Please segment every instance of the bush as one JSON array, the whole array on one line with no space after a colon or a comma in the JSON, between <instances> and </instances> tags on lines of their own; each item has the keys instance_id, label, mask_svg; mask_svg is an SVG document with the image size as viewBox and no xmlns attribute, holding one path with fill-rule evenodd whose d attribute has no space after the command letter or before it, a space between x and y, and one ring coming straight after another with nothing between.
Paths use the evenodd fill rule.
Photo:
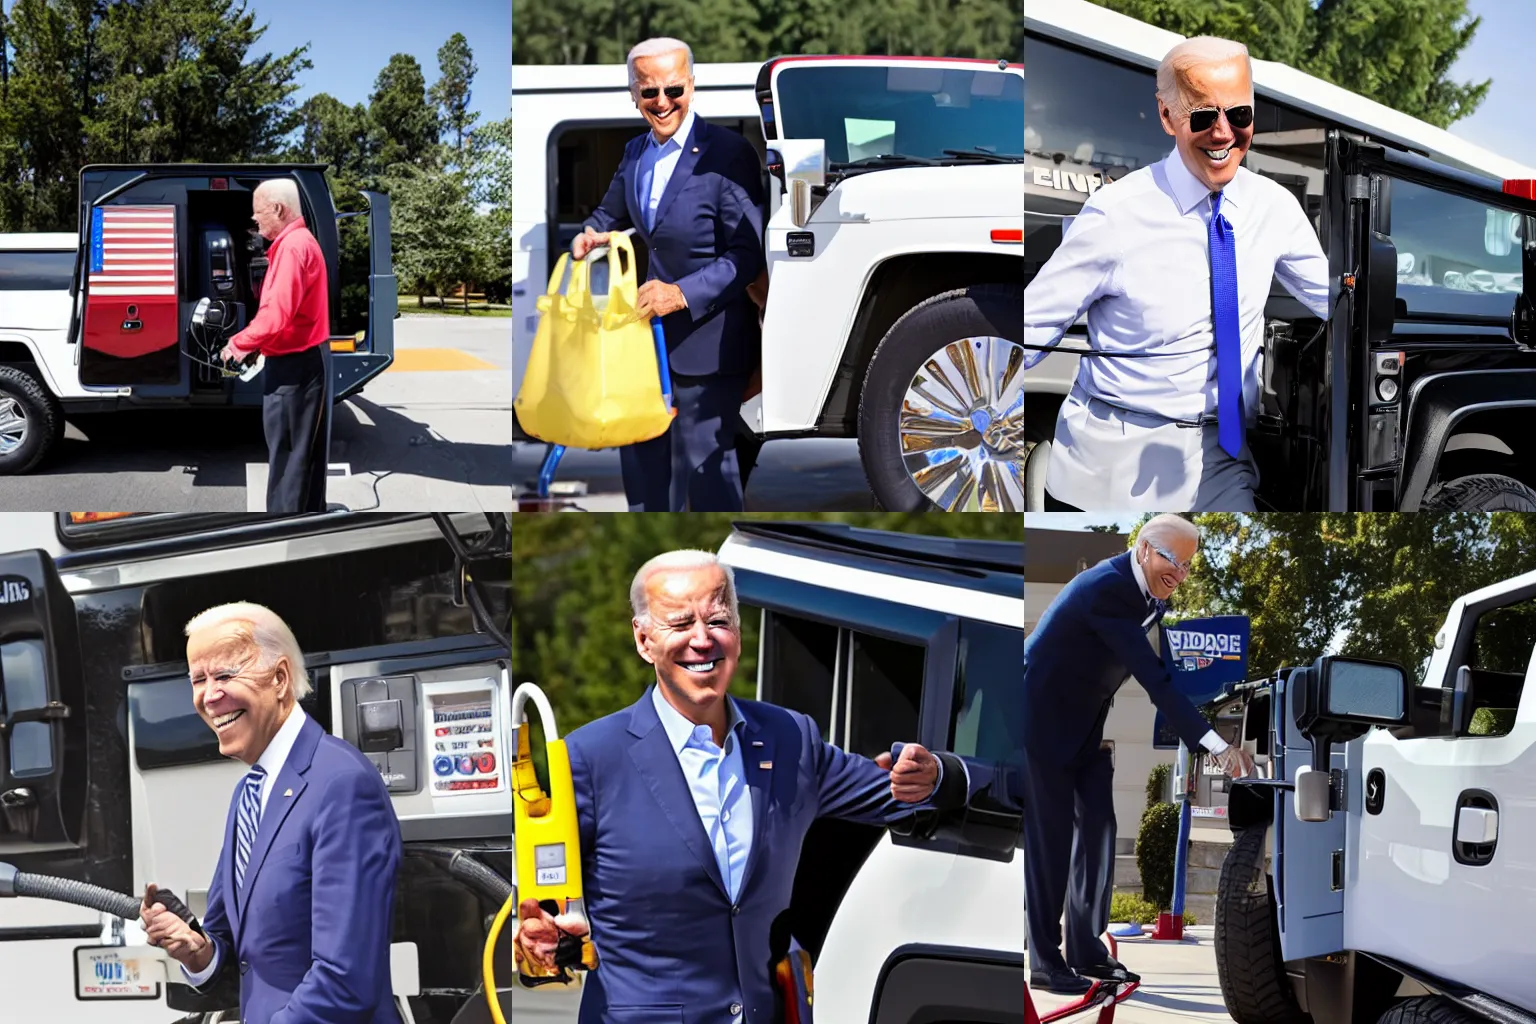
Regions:
<instances>
[{"instance_id":1,"label":"bush","mask_svg":"<svg viewBox=\"0 0 1536 1024\"><path fill-rule=\"evenodd\" d=\"M1110 915L1111 922L1121 922L1141 925L1154 924L1159 912L1151 903L1134 893L1118 892L1113 894ZM1186 910L1184 917L1186 925L1193 925L1197 923L1193 912Z\"/></svg>"},{"instance_id":2,"label":"bush","mask_svg":"<svg viewBox=\"0 0 1536 1024\"><path fill-rule=\"evenodd\" d=\"M1171 907L1180 814L1178 805L1170 803L1156 803L1143 812L1135 848L1137 864L1146 900L1159 910L1165 910Z\"/></svg>"},{"instance_id":3,"label":"bush","mask_svg":"<svg viewBox=\"0 0 1536 1024\"><path fill-rule=\"evenodd\" d=\"M1150 808L1156 804L1165 801L1164 795L1167 790L1168 778L1172 770L1172 765L1166 763L1155 765L1149 774L1146 790L1146 806Z\"/></svg>"}]
</instances>

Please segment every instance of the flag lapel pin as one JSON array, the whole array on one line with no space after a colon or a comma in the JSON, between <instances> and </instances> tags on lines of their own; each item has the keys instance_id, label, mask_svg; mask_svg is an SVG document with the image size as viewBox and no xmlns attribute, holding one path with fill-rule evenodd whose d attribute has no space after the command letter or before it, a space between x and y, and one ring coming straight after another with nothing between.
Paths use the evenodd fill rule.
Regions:
<instances>
[{"instance_id":1,"label":"flag lapel pin","mask_svg":"<svg viewBox=\"0 0 1536 1024\"><path fill-rule=\"evenodd\" d=\"M290 787L284 791L284 797L293 797L293 791Z\"/></svg>"},{"instance_id":2,"label":"flag lapel pin","mask_svg":"<svg viewBox=\"0 0 1536 1024\"><path fill-rule=\"evenodd\" d=\"M770 761L763 761L759 762L759 770L771 770L774 762Z\"/></svg>"}]
</instances>

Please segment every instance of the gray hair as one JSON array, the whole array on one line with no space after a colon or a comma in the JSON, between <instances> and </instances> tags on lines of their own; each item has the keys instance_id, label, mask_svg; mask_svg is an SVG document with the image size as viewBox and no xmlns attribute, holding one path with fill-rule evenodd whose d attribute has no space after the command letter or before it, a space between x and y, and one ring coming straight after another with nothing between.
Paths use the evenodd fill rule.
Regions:
<instances>
[{"instance_id":1,"label":"gray hair","mask_svg":"<svg viewBox=\"0 0 1536 1024\"><path fill-rule=\"evenodd\" d=\"M697 549L680 549L663 553L652 558L642 565L633 578L630 590L630 600L634 618L643 625L649 622L649 605L645 590L649 578L659 571L686 570L716 567L722 571L725 579L725 591L731 619L733 625L739 624L739 612L732 568L721 562L715 553Z\"/></svg>"},{"instance_id":2,"label":"gray hair","mask_svg":"<svg viewBox=\"0 0 1536 1024\"><path fill-rule=\"evenodd\" d=\"M296 181L288 176L263 180L256 188L253 194L253 201L256 196L264 196L274 203L283 205L293 217L302 216L299 191Z\"/></svg>"},{"instance_id":3,"label":"gray hair","mask_svg":"<svg viewBox=\"0 0 1536 1024\"><path fill-rule=\"evenodd\" d=\"M1200 65L1225 63L1241 57L1246 61L1250 82L1252 78L1252 64L1247 48L1243 43L1212 36L1197 36L1185 40L1172 47L1159 64L1156 75L1157 97L1172 111L1178 111L1183 103L1181 84L1182 77L1190 69Z\"/></svg>"},{"instance_id":4,"label":"gray hair","mask_svg":"<svg viewBox=\"0 0 1536 1024\"><path fill-rule=\"evenodd\" d=\"M253 642L262 654L265 666L272 666L280 656L287 656L292 672L295 701L304 699L312 690L305 666L303 654L291 630L281 618L265 606L247 602L236 602L210 608L191 619L185 627L185 635L190 636L196 631L233 622L245 622L251 626Z\"/></svg>"},{"instance_id":5,"label":"gray hair","mask_svg":"<svg viewBox=\"0 0 1536 1024\"><path fill-rule=\"evenodd\" d=\"M1167 544L1178 537L1193 539L1198 543L1200 534L1197 526L1191 521L1173 513L1163 513L1155 516L1142 526L1138 534L1138 540L1144 539L1151 543Z\"/></svg>"},{"instance_id":6,"label":"gray hair","mask_svg":"<svg viewBox=\"0 0 1536 1024\"><path fill-rule=\"evenodd\" d=\"M688 44L678 39L669 37L658 37L647 39L634 45L630 50L626 59L629 86L633 87L636 81L635 60L641 57L655 57L678 51L684 52L686 59L686 70L689 77L693 76L693 56Z\"/></svg>"}]
</instances>

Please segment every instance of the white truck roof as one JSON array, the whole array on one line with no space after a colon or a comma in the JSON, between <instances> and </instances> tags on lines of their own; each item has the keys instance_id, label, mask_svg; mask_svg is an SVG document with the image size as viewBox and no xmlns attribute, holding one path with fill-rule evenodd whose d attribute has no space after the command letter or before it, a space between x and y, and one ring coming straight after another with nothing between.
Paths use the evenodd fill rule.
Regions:
<instances>
[{"instance_id":1,"label":"white truck roof","mask_svg":"<svg viewBox=\"0 0 1536 1024\"><path fill-rule=\"evenodd\" d=\"M1505 179L1536 179L1536 169L1492 152L1440 128L1282 63L1252 60L1255 92L1328 121L1335 121L1457 167ZM1025 31L1033 31L1154 69L1170 48L1185 37L1082 0L1030 0L1025 9Z\"/></svg>"},{"instance_id":2,"label":"white truck roof","mask_svg":"<svg viewBox=\"0 0 1536 1024\"><path fill-rule=\"evenodd\" d=\"M512 69L512 91L514 95L520 94L609 90L628 91L627 65L620 63L596 65L514 65ZM752 88L762 62L698 63L693 68L696 89Z\"/></svg>"},{"instance_id":3,"label":"white truck roof","mask_svg":"<svg viewBox=\"0 0 1536 1024\"><path fill-rule=\"evenodd\" d=\"M74 250L80 245L76 234L64 232L48 232L46 233L8 233L0 234L0 250Z\"/></svg>"}]
</instances>

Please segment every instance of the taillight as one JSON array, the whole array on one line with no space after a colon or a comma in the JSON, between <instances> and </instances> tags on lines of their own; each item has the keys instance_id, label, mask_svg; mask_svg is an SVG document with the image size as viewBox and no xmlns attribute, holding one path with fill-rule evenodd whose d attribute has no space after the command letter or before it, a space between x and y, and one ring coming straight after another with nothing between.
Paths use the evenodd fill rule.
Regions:
<instances>
[{"instance_id":1,"label":"taillight","mask_svg":"<svg viewBox=\"0 0 1536 1024\"><path fill-rule=\"evenodd\" d=\"M1012 243L1021 244L1023 240L1023 236L1022 228L1016 229L993 229L990 234L992 243Z\"/></svg>"}]
</instances>

